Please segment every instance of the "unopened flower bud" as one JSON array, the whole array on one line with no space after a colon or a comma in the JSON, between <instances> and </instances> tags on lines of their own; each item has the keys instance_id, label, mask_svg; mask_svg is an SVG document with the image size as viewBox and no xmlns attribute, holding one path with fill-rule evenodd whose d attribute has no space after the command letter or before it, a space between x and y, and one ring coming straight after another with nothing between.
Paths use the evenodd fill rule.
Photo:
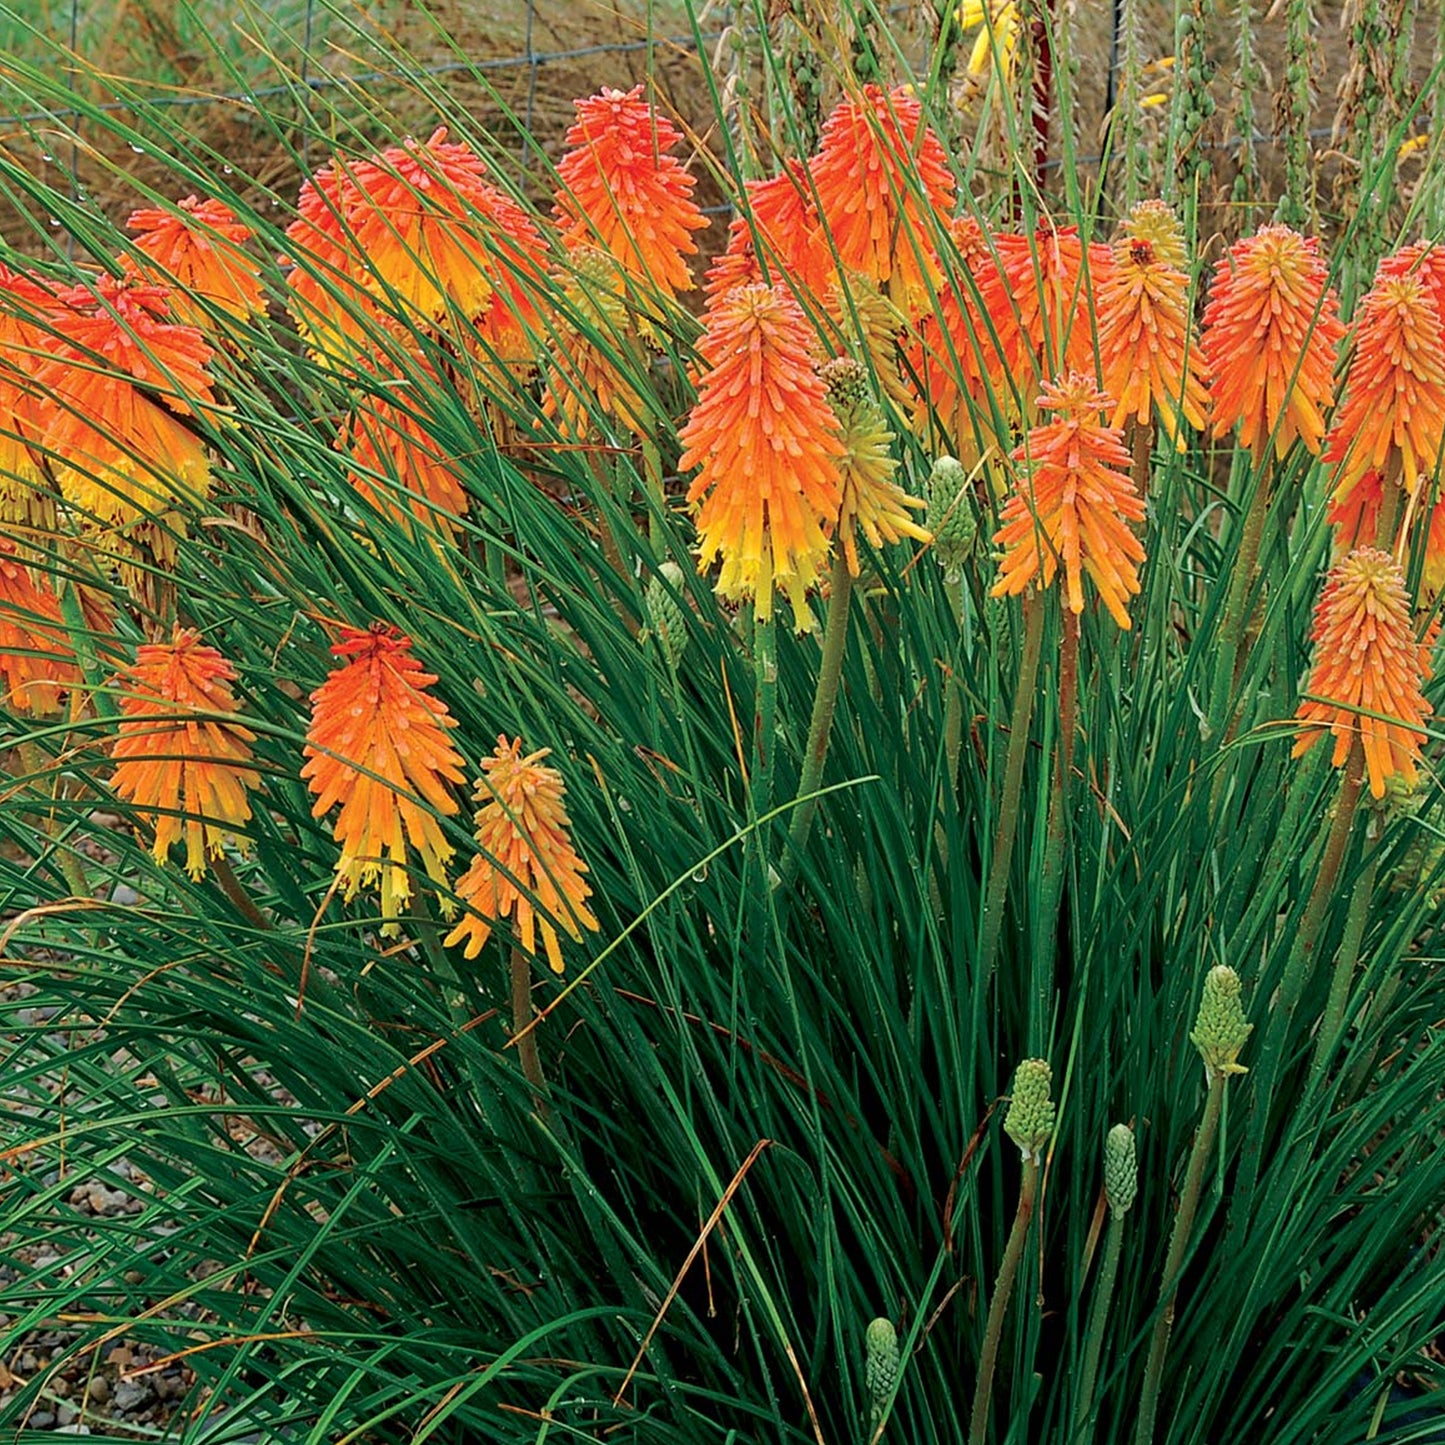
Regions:
<instances>
[{"instance_id":1,"label":"unopened flower bud","mask_svg":"<svg viewBox=\"0 0 1445 1445\"><path fill-rule=\"evenodd\" d=\"M1241 1000L1241 982L1236 972L1227 965L1218 965L1210 970L1205 980L1199 1012L1190 1039L1201 1054L1208 1078L1248 1072L1236 1060L1251 1031L1253 1026L1246 1021Z\"/></svg>"},{"instance_id":2,"label":"unopened flower bud","mask_svg":"<svg viewBox=\"0 0 1445 1445\"><path fill-rule=\"evenodd\" d=\"M1037 1162L1052 1135L1055 1121L1055 1108L1050 1097L1051 1069L1046 1061L1039 1059L1026 1059L1019 1064L1014 1077L1011 1101L1004 1122L1004 1131L1019 1145L1025 1162Z\"/></svg>"},{"instance_id":3,"label":"unopened flower bud","mask_svg":"<svg viewBox=\"0 0 1445 1445\"><path fill-rule=\"evenodd\" d=\"M677 666L685 650L688 638L683 611L675 595L683 584L683 573L675 562L663 562L658 570L659 574L650 578L644 592L644 603L647 619L646 637L657 643L672 668Z\"/></svg>"},{"instance_id":4,"label":"unopened flower bud","mask_svg":"<svg viewBox=\"0 0 1445 1445\"><path fill-rule=\"evenodd\" d=\"M865 1381L869 1396L872 1421L875 1426L879 1422L896 1385L900 1370L900 1354L896 1329L889 1319L880 1317L874 1319L867 1328L865 1339Z\"/></svg>"},{"instance_id":5,"label":"unopened flower bud","mask_svg":"<svg viewBox=\"0 0 1445 1445\"><path fill-rule=\"evenodd\" d=\"M962 567L972 553L976 542L977 524L969 492L969 477L964 467L952 456L941 456L935 462L929 476L925 525L934 537L934 552L949 582L959 581Z\"/></svg>"},{"instance_id":6,"label":"unopened flower bud","mask_svg":"<svg viewBox=\"0 0 1445 1445\"><path fill-rule=\"evenodd\" d=\"M1120 1218L1131 1208L1137 1193L1137 1165L1134 1133L1127 1124L1120 1123L1112 1127L1106 1137L1104 1156L1104 1188L1109 1207L1115 1218Z\"/></svg>"}]
</instances>

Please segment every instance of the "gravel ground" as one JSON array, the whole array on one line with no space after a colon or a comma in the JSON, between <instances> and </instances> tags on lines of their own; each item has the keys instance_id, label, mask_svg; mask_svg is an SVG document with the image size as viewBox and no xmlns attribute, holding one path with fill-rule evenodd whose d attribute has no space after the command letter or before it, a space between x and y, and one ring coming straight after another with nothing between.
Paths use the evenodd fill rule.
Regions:
<instances>
[{"instance_id":1,"label":"gravel ground","mask_svg":"<svg viewBox=\"0 0 1445 1445\"><path fill-rule=\"evenodd\" d=\"M65 1434L94 1434L114 1439L173 1439L172 1421L194 1384L194 1374L181 1362L156 1368L156 1362L186 1345L189 1337L181 1328L170 1345L119 1338L81 1349L80 1342L95 1332L56 1320L21 1334L15 1331L16 1317L0 1306L0 1419L21 1428ZM85 1237L87 1221L96 1221L95 1238L101 1238L100 1221L138 1215L153 1205L153 1186L140 1169L122 1157L106 1166L111 1183L87 1176L49 1208L57 1236L0 1229L0 1295L23 1298L26 1277L40 1279L57 1267L68 1273L77 1266L62 1264L62 1257L74 1254L77 1235ZM45 1081L42 1092L32 1080L21 1090L7 1090L6 1111L35 1118L49 1113L62 1087L59 1077ZM9 1016L21 1027L48 1021L45 1011L25 1007L22 1000L36 991L25 983L0 984L0 1001L22 1005ZM9 1420L8 1409L37 1375L45 1379L42 1396L23 1419ZM251 1134L238 1119L238 1139L250 1152L277 1159L273 1144ZM220 1266L203 1260L189 1272L198 1280ZM5 1172L0 1167L0 1221L5 1218ZM176 1315L199 1314L199 1305L180 1305ZM0 1055L18 1039L0 1034ZM96 1300L96 1310L114 1309L113 1300ZM57 1182L53 1171L42 1177L46 1188ZM296 1102L277 1087L277 1101ZM150 1227L161 1234L168 1226L158 1221Z\"/></svg>"},{"instance_id":2,"label":"gravel ground","mask_svg":"<svg viewBox=\"0 0 1445 1445\"><path fill-rule=\"evenodd\" d=\"M178 1365L140 1375L162 1352L154 1348L120 1339L91 1350L74 1353L83 1332L56 1321L53 1325L14 1335L14 1317L0 1310L0 1417L34 1377L50 1375L43 1394L19 1427L62 1434L102 1434L117 1438L154 1438L166 1427L175 1408L191 1386L190 1372ZM64 1199L58 1212L71 1211L77 1221L138 1214L145 1208L149 1183L123 1158L109 1168L127 1187L113 1187L93 1179L79 1183ZM53 1241L0 1231L0 1288L8 1293L29 1274L42 1275L61 1263ZM28 984L0 985L0 998L12 1004L35 992ZM22 1007L13 1016L21 1026L46 1022L44 1013ZM12 1112L39 1113L34 1097L28 1102L7 1102ZM53 1096L61 1087L58 1078L47 1085ZM73 1249L73 1236L67 1232L65 1252Z\"/></svg>"}]
</instances>

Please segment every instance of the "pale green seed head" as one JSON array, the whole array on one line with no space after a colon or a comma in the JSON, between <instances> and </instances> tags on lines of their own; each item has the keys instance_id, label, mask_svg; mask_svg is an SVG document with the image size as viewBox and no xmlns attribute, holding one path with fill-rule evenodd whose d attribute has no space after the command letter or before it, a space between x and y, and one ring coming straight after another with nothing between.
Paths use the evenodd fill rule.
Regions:
<instances>
[{"instance_id":1,"label":"pale green seed head","mask_svg":"<svg viewBox=\"0 0 1445 1445\"><path fill-rule=\"evenodd\" d=\"M869 1394L871 1408L875 1414L881 1413L893 1391L899 1375L901 1361L896 1328L887 1318L874 1318L867 1328L865 1339L865 1381Z\"/></svg>"},{"instance_id":2,"label":"pale green seed head","mask_svg":"<svg viewBox=\"0 0 1445 1445\"><path fill-rule=\"evenodd\" d=\"M1055 1107L1050 1098L1051 1068L1043 1059L1026 1059L1019 1064L1014 1077L1011 1101L1004 1122L1004 1130L1018 1145L1026 1162L1037 1162L1053 1133L1055 1119Z\"/></svg>"},{"instance_id":3,"label":"pale green seed head","mask_svg":"<svg viewBox=\"0 0 1445 1445\"><path fill-rule=\"evenodd\" d=\"M1120 1123L1111 1128L1106 1138L1104 1154L1104 1183L1106 1198L1113 1216L1120 1219L1132 1206L1137 1194L1137 1163L1134 1133L1127 1124Z\"/></svg>"},{"instance_id":4,"label":"pale green seed head","mask_svg":"<svg viewBox=\"0 0 1445 1445\"><path fill-rule=\"evenodd\" d=\"M1210 970L1205 980L1199 1012L1190 1039L1199 1051L1210 1079L1248 1072L1238 1061L1238 1056L1253 1029L1244 1016L1241 997L1241 982L1236 972L1227 965L1218 965Z\"/></svg>"},{"instance_id":5,"label":"pale green seed head","mask_svg":"<svg viewBox=\"0 0 1445 1445\"><path fill-rule=\"evenodd\" d=\"M941 456L934 462L928 481L926 527L934 536L934 554L945 572L946 580L955 581L961 576L961 568L973 552L977 535L977 523L969 492L969 476L963 465L951 456Z\"/></svg>"},{"instance_id":6,"label":"pale green seed head","mask_svg":"<svg viewBox=\"0 0 1445 1445\"><path fill-rule=\"evenodd\" d=\"M683 611L674 594L683 584L682 572L675 562L663 562L658 570L661 575L650 578L644 591L644 603L648 624L640 638L653 641L659 646L671 667L676 668L686 648L688 638Z\"/></svg>"}]
</instances>

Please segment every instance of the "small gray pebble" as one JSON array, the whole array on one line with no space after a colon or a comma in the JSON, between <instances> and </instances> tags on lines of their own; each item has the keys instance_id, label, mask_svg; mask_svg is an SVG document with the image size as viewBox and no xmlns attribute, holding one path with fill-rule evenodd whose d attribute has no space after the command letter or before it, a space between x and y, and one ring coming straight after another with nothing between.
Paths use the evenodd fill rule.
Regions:
<instances>
[{"instance_id":1,"label":"small gray pebble","mask_svg":"<svg viewBox=\"0 0 1445 1445\"><path fill-rule=\"evenodd\" d=\"M104 1404L110 1398L110 1383L104 1376L97 1375L89 1382L87 1397L90 1402L97 1404Z\"/></svg>"},{"instance_id":2,"label":"small gray pebble","mask_svg":"<svg viewBox=\"0 0 1445 1445\"><path fill-rule=\"evenodd\" d=\"M114 1394L114 1406L117 1411L126 1412L133 1411L150 1402L154 1392L149 1384L142 1382L122 1381L116 1388Z\"/></svg>"},{"instance_id":3,"label":"small gray pebble","mask_svg":"<svg viewBox=\"0 0 1445 1445\"><path fill-rule=\"evenodd\" d=\"M111 896L111 902L122 906L133 906L140 901L139 894L128 884L122 882L116 884Z\"/></svg>"},{"instance_id":4,"label":"small gray pebble","mask_svg":"<svg viewBox=\"0 0 1445 1445\"><path fill-rule=\"evenodd\" d=\"M62 1428L74 1422L78 1413L74 1407L68 1404L62 1404L57 1407L56 1418L58 1425Z\"/></svg>"},{"instance_id":5,"label":"small gray pebble","mask_svg":"<svg viewBox=\"0 0 1445 1445\"><path fill-rule=\"evenodd\" d=\"M53 1429L56 1423L56 1418L54 1414L48 1411L41 1411L30 1416L28 1423L30 1429L37 1431L43 1431Z\"/></svg>"}]
</instances>

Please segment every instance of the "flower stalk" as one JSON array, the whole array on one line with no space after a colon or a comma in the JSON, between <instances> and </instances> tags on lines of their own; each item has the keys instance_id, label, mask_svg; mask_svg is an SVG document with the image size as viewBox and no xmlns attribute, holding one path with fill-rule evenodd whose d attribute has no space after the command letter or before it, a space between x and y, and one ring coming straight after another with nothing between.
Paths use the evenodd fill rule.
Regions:
<instances>
[{"instance_id":1,"label":"flower stalk","mask_svg":"<svg viewBox=\"0 0 1445 1445\"><path fill-rule=\"evenodd\" d=\"M992 973L999 944L1020 807L1024 763L1027 757L1030 727L1044 631L1045 603L1037 594L1024 600L1025 628L1020 672L1013 702L1000 808L989 864L988 880L977 955L979 978L987 979Z\"/></svg>"},{"instance_id":2,"label":"flower stalk","mask_svg":"<svg viewBox=\"0 0 1445 1445\"><path fill-rule=\"evenodd\" d=\"M1110 1130L1105 1144L1104 1186L1109 1212L1104 1251L1087 1329L1087 1340L1074 1421L1075 1442L1083 1442L1091 1436L1094 1416L1094 1397L1104 1338L1116 1283L1122 1245L1124 1218L1134 1201L1137 1191L1137 1165L1133 1132L1127 1125L1117 1124Z\"/></svg>"},{"instance_id":3,"label":"flower stalk","mask_svg":"<svg viewBox=\"0 0 1445 1445\"><path fill-rule=\"evenodd\" d=\"M819 801L816 795L827 757L845 653L853 580L844 555L840 549L832 567L831 592L820 663L799 785L789 833L789 852L783 863L782 875L786 881L794 876L810 832Z\"/></svg>"},{"instance_id":4,"label":"flower stalk","mask_svg":"<svg viewBox=\"0 0 1445 1445\"><path fill-rule=\"evenodd\" d=\"M545 1094L545 1080L536 1039L536 1030L533 1026L534 1012L531 999L531 956L519 945L513 945L510 956L510 971L513 1035L524 1075L539 1097Z\"/></svg>"},{"instance_id":5,"label":"flower stalk","mask_svg":"<svg viewBox=\"0 0 1445 1445\"><path fill-rule=\"evenodd\" d=\"M1051 1070L1046 1061L1035 1058L1022 1061L1015 1074L1011 1100L1003 1128L1021 1149L1023 1169L1017 1208L988 1313L971 1414L969 1445L983 1445L987 1432L992 1386L1006 1313L1029 1234L1037 1200L1041 1163L1055 1127L1056 1111L1050 1097Z\"/></svg>"},{"instance_id":6,"label":"flower stalk","mask_svg":"<svg viewBox=\"0 0 1445 1445\"><path fill-rule=\"evenodd\" d=\"M1164 1267L1159 1306L1140 1399L1134 1445L1152 1445L1164 1362L1174 1318L1181 1273L1191 1240L1206 1168L1212 1155L1223 1108L1225 1083L1230 1076L1247 1072L1237 1058L1253 1028L1244 1017L1239 978L1232 968L1222 964L1211 969L1205 980L1200 1008L1190 1037L1204 1063L1208 1089L1203 1117L1194 1139Z\"/></svg>"}]
</instances>

